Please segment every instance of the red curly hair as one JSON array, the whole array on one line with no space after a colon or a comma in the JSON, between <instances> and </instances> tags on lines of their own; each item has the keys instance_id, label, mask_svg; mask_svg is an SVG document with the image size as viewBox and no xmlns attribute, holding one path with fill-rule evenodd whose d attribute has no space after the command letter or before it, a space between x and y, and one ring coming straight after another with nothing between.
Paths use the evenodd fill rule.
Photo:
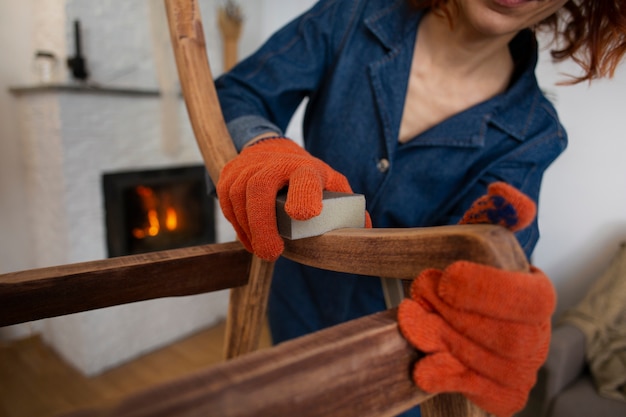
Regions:
<instances>
[{"instance_id":1,"label":"red curly hair","mask_svg":"<svg viewBox=\"0 0 626 417\"><path fill-rule=\"evenodd\" d=\"M569 83L573 84L600 78L613 76L617 67L626 53L626 0L569 0L560 10L537 25L534 30L545 30L553 34L556 48L551 51L552 57L557 61L561 61L571 58L583 69L583 75L576 77ZM429 8L443 12L446 16L451 17L450 11L447 7L448 0L406 0L413 6L419 9Z\"/></svg>"}]
</instances>

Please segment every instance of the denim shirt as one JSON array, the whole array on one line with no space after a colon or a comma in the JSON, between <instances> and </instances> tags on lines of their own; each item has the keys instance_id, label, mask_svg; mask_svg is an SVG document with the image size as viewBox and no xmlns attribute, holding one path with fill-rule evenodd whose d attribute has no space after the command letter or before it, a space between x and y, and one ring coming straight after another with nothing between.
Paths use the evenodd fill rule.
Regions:
<instances>
[{"instance_id":1,"label":"denim shirt","mask_svg":"<svg viewBox=\"0 0 626 417\"><path fill-rule=\"evenodd\" d=\"M250 138L267 131L283 132L303 98L309 98L303 124L304 143L309 152L345 175L356 193L364 194L374 227L422 227L456 223L475 199L484 194L489 183L505 180L537 201L543 172L566 147L567 137L554 108L541 92L534 73L538 54L534 35L529 31L521 31L509 46L517 69L509 87L505 92L453 116L402 145L398 139L417 31L423 12L412 10L405 0L322 0L275 34L259 50L215 82L223 112L234 141L239 150ZM307 331L287 331L279 339L295 336L384 308L379 281L357 277L341 279L335 274L300 266L282 259L277 264L270 302L270 316L284 317L289 314ZM516 236L529 257L539 237L537 222ZM303 312L308 302L314 310Z\"/></svg>"}]
</instances>

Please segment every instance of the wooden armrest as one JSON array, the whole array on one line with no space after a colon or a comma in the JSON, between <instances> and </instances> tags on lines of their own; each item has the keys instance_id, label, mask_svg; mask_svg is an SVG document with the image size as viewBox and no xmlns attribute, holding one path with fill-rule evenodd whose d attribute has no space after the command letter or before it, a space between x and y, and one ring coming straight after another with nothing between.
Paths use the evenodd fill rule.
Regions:
<instances>
[{"instance_id":1,"label":"wooden armrest","mask_svg":"<svg viewBox=\"0 0 626 417\"><path fill-rule=\"evenodd\" d=\"M0 327L18 323L127 303L163 297L198 294L246 285L251 256L240 243L231 243L208 245L66 265L31 270L0 275Z\"/></svg>"},{"instance_id":2,"label":"wooden armrest","mask_svg":"<svg viewBox=\"0 0 626 417\"><path fill-rule=\"evenodd\" d=\"M84 411L72 416L178 416L262 417L287 416L309 417L318 416L343 416L376 417L393 416L431 397L414 386L409 376L410 366L419 356L398 332L395 309L384 312L346 323L225 362L186 378L139 393L108 409Z\"/></svg>"},{"instance_id":3,"label":"wooden armrest","mask_svg":"<svg viewBox=\"0 0 626 417\"><path fill-rule=\"evenodd\" d=\"M510 270L528 270L526 257L512 233L506 229L496 225L456 225L422 228L390 229L344 229L328 232L321 236L291 241L286 240L284 256L297 262L316 267L335 271L392 278L412 279L422 270L428 268L444 268L457 260L467 260Z\"/></svg>"}]
</instances>

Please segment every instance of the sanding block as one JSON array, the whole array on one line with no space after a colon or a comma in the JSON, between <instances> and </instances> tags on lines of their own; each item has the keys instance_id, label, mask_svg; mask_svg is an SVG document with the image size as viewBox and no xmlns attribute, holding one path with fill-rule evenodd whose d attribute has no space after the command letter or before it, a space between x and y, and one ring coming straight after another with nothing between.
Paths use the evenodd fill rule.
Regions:
<instances>
[{"instance_id":1,"label":"sanding block","mask_svg":"<svg viewBox=\"0 0 626 417\"><path fill-rule=\"evenodd\" d=\"M323 191L323 206L321 214L309 220L303 221L295 220L289 217L284 208L286 200L286 193L279 194L276 201L277 219L279 234L284 238L292 240L321 235L329 231L344 228L363 228L365 225L365 196L358 194L353 194Z\"/></svg>"}]
</instances>

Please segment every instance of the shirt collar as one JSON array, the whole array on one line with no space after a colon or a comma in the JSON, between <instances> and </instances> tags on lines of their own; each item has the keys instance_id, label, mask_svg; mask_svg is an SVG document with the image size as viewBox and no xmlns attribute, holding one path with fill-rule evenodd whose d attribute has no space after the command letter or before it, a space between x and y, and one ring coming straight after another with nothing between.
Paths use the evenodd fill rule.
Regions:
<instances>
[{"instance_id":1,"label":"shirt collar","mask_svg":"<svg viewBox=\"0 0 626 417\"><path fill-rule=\"evenodd\" d=\"M490 127L498 129L517 141L524 142L529 136L529 131L537 112L537 108L542 101L542 93L538 87L535 72L538 59L538 48L534 34L529 30L523 30L511 42L509 46L516 65L515 73L507 90L452 117L447 121L427 132L415 142L430 143L439 140L450 146L469 147L479 147L484 145L486 135Z\"/></svg>"},{"instance_id":2,"label":"shirt collar","mask_svg":"<svg viewBox=\"0 0 626 417\"><path fill-rule=\"evenodd\" d=\"M535 109L540 100L541 93L537 86L535 71L538 59L538 48L534 34L529 30L522 30L511 42L509 46L517 68L510 86L506 91L457 115L460 123L445 123L426 132L414 142L418 142L422 145L436 141L440 144L442 139L452 146L482 146L489 125L496 127L520 142L526 139ZM415 35L415 30L425 11L413 11L405 0L396 0L366 17L363 23L387 50L396 50L407 44L406 37ZM454 122L455 115L449 121ZM468 132L472 132L469 139Z\"/></svg>"},{"instance_id":3,"label":"shirt collar","mask_svg":"<svg viewBox=\"0 0 626 417\"><path fill-rule=\"evenodd\" d=\"M390 50L398 49L405 41L407 36L414 36L417 24L423 15L422 11L417 12L410 8L406 0L397 0L389 3L388 6L377 10L365 18L364 23L384 47Z\"/></svg>"},{"instance_id":4,"label":"shirt collar","mask_svg":"<svg viewBox=\"0 0 626 417\"><path fill-rule=\"evenodd\" d=\"M538 59L538 48L536 38L530 30L524 30L517 35L510 44L511 53L516 64L517 70L510 87L503 93L493 98L496 104L490 119L490 123L522 142L526 139L537 106L541 99L542 93L537 87L537 82L535 71Z\"/></svg>"}]
</instances>

